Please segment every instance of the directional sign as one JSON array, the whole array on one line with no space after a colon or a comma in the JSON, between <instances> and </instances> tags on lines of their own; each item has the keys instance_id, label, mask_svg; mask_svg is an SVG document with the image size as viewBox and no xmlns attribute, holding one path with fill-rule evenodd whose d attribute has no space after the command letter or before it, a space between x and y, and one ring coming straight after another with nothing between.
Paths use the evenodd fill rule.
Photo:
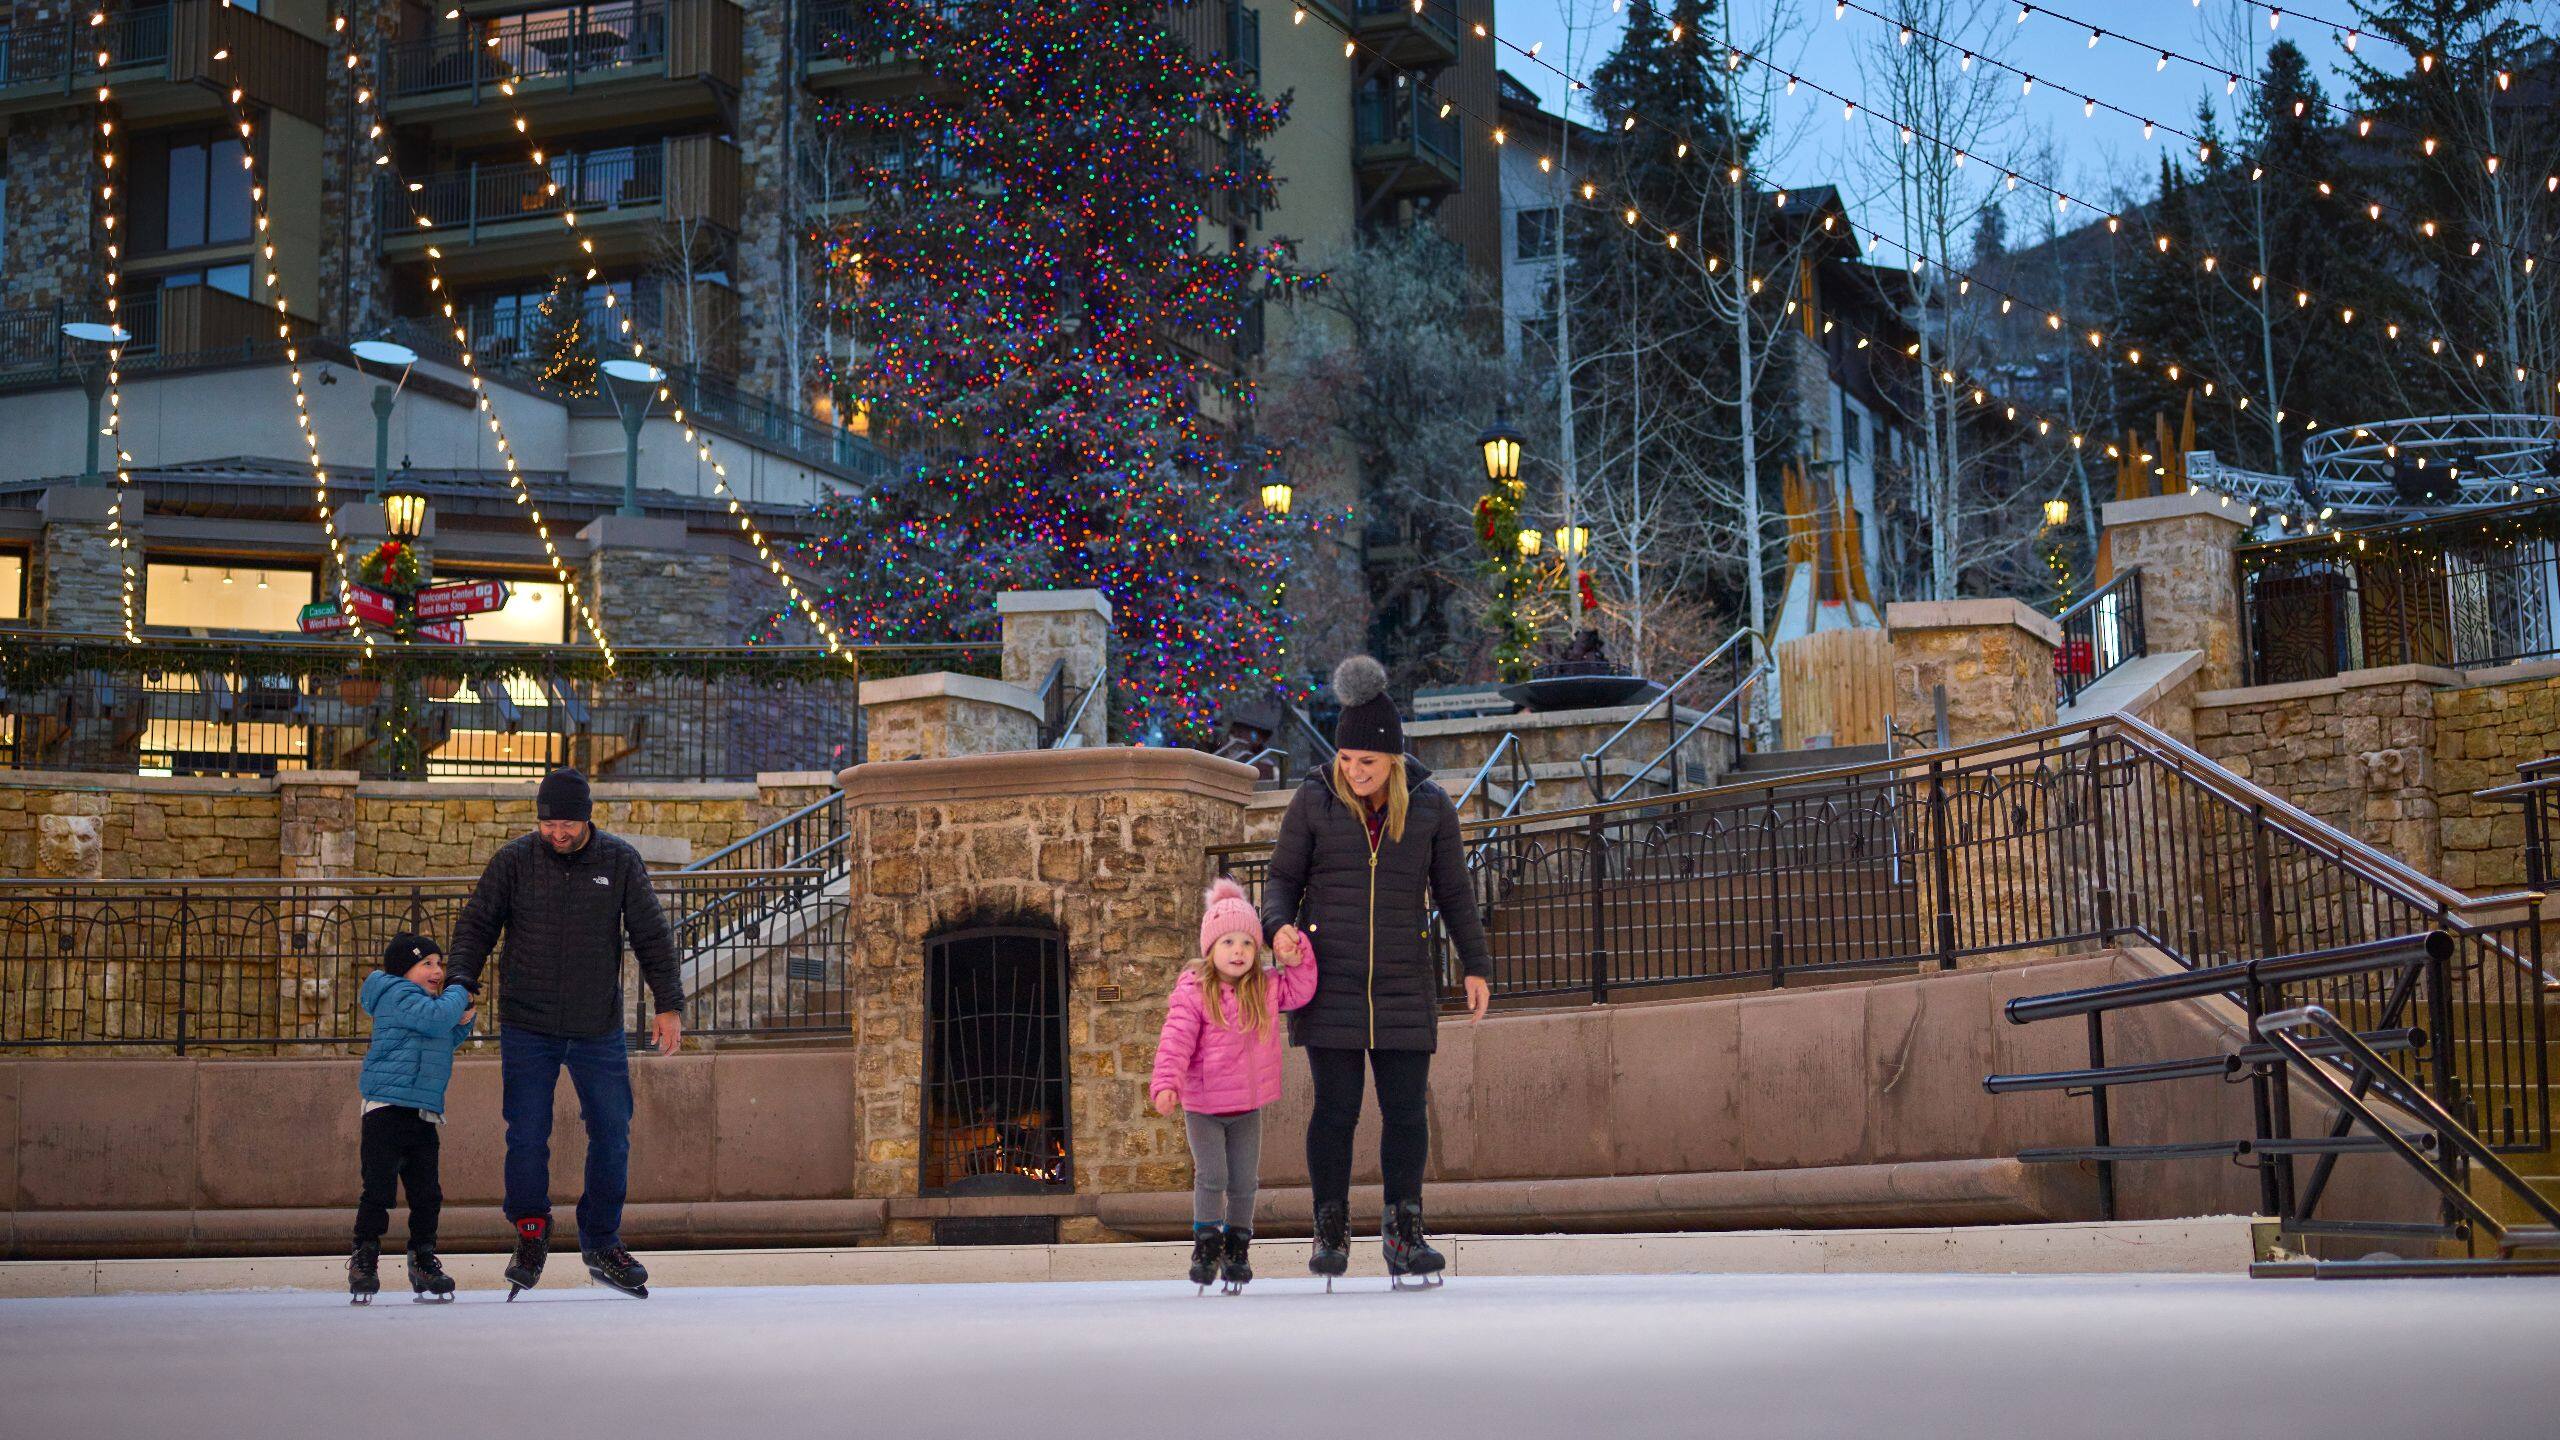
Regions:
<instances>
[{"instance_id":1,"label":"directional sign","mask_svg":"<svg viewBox=\"0 0 2560 1440\"><path fill-rule=\"evenodd\" d=\"M449 644L463 644L466 638L464 627L460 621L422 623L418 628L419 637L425 640Z\"/></svg>"},{"instance_id":2,"label":"directional sign","mask_svg":"<svg viewBox=\"0 0 2560 1440\"><path fill-rule=\"evenodd\" d=\"M433 586L420 591L415 598L415 613L421 621L445 620L463 616L500 610L507 602L509 594L507 584L498 580L482 580Z\"/></svg>"},{"instance_id":3,"label":"directional sign","mask_svg":"<svg viewBox=\"0 0 2560 1440\"><path fill-rule=\"evenodd\" d=\"M328 634L342 632L353 628L355 622L332 602L316 602L302 607L298 619L299 629L306 634Z\"/></svg>"},{"instance_id":4,"label":"directional sign","mask_svg":"<svg viewBox=\"0 0 2560 1440\"><path fill-rule=\"evenodd\" d=\"M387 628L393 625L397 617L397 604L391 596L361 584L349 583L346 592L347 607L358 620Z\"/></svg>"}]
</instances>

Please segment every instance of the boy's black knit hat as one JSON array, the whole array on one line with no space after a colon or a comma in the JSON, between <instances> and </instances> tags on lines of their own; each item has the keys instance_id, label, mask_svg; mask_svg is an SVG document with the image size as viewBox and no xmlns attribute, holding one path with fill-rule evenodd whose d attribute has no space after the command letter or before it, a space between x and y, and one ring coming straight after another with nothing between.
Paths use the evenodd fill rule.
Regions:
<instances>
[{"instance_id":1,"label":"boy's black knit hat","mask_svg":"<svg viewBox=\"0 0 2560 1440\"><path fill-rule=\"evenodd\" d=\"M589 783L580 771L572 767L563 767L548 773L540 783L537 794L537 816L539 820L590 821L592 816L592 803Z\"/></svg>"},{"instance_id":2,"label":"boy's black knit hat","mask_svg":"<svg viewBox=\"0 0 2560 1440\"><path fill-rule=\"evenodd\" d=\"M1370 751L1393 755L1404 754L1404 738L1395 704L1387 695L1388 677L1381 663L1367 655L1356 655L1341 662L1333 673L1333 689L1342 709L1335 727L1334 743L1337 749Z\"/></svg>"},{"instance_id":3,"label":"boy's black knit hat","mask_svg":"<svg viewBox=\"0 0 2560 1440\"><path fill-rule=\"evenodd\" d=\"M403 933L394 937L387 946L381 962L385 971L396 976L405 976L409 969L427 957L442 954L441 947L428 937L413 933Z\"/></svg>"}]
</instances>

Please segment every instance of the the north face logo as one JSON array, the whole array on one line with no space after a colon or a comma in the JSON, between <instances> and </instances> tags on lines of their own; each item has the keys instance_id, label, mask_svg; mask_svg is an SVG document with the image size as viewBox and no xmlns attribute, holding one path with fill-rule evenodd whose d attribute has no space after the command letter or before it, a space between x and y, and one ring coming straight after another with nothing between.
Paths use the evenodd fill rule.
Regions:
<instances>
[{"instance_id":1,"label":"the north face logo","mask_svg":"<svg viewBox=\"0 0 2560 1440\"><path fill-rule=\"evenodd\" d=\"M599 875L592 878L592 883L601 886L607 886L611 883L610 877Z\"/></svg>"}]
</instances>

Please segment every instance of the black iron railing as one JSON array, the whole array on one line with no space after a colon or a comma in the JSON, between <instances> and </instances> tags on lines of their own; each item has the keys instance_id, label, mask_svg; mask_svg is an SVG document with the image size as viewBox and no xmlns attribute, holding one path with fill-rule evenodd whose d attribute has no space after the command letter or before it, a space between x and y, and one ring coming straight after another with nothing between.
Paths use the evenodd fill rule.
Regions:
<instances>
[{"instance_id":1,"label":"black iron railing","mask_svg":"<svg viewBox=\"0 0 2560 1440\"><path fill-rule=\"evenodd\" d=\"M592 215L626 208L655 206L666 200L666 141L557 155L542 165L522 163L479 166L409 178L382 177L377 190L379 220L384 234L447 233L455 240L476 239L482 226L554 218L565 210Z\"/></svg>"},{"instance_id":2,"label":"black iron railing","mask_svg":"<svg viewBox=\"0 0 2560 1440\"><path fill-rule=\"evenodd\" d=\"M617 0L613 2L482 19L436 36L389 46L384 55L385 88L393 98L463 89L475 98L506 83L557 77L573 84L584 78L664 64L668 51L668 7L664 0Z\"/></svg>"},{"instance_id":3,"label":"black iron railing","mask_svg":"<svg viewBox=\"0 0 2560 1440\"><path fill-rule=\"evenodd\" d=\"M820 0L802 13L799 53L805 63L882 64L918 55L930 41L964 18L974 7L972 0L932 0L914 5L883 6L848 0Z\"/></svg>"},{"instance_id":4,"label":"black iron railing","mask_svg":"<svg viewBox=\"0 0 2560 1440\"><path fill-rule=\"evenodd\" d=\"M106 7L105 24L92 26L89 8L59 6L60 19L20 19L0 28L0 88L45 82L59 85L66 95L85 87L99 71L95 58L103 50L109 57L108 72L134 65L164 65L170 59L170 6L156 5Z\"/></svg>"},{"instance_id":5,"label":"black iron railing","mask_svg":"<svg viewBox=\"0 0 2560 1440\"><path fill-rule=\"evenodd\" d=\"M2058 706L2069 707L2090 686L2128 661L2147 655L2144 632L2141 569L2133 566L2114 577L2108 584L2075 602L2055 618L2062 635L2053 660Z\"/></svg>"},{"instance_id":6,"label":"black iron railing","mask_svg":"<svg viewBox=\"0 0 2560 1440\"><path fill-rule=\"evenodd\" d=\"M2348 670L2408 664L2480 667L2560 655L2560 496L2421 521L2241 547L2236 553L2246 613L2251 681L2260 685L2323 678Z\"/></svg>"},{"instance_id":7,"label":"black iron railing","mask_svg":"<svg viewBox=\"0 0 2560 1440\"><path fill-rule=\"evenodd\" d=\"M2520 805L2524 824L2524 876L2527 889L2547 892L2560 877L2560 754L2521 764L2518 783L2477 792L2477 798Z\"/></svg>"},{"instance_id":8,"label":"black iron railing","mask_svg":"<svg viewBox=\"0 0 2560 1440\"><path fill-rule=\"evenodd\" d=\"M16 632L0 654L0 768L205 776L265 776L288 770L340 769L385 779L532 778L565 763L612 780L745 780L763 772L838 769L863 755L856 691L862 678L932 669L992 670L999 656L992 645L852 647L844 654L787 646L618 651L612 668L591 648L481 645L379 647L371 658L349 642L147 640L137 646L103 638Z\"/></svg>"},{"instance_id":9,"label":"black iron railing","mask_svg":"<svg viewBox=\"0 0 2560 1440\"><path fill-rule=\"evenodd\" d=\"M357 996L392 936L409 930L450 941L473 880L0 881L0 1048L265 1048L362 1044L370 1033ZM847 916L842 896L806 895L782 920L706 926L696 917L742 910L739 897L804 885L800 872L721 870L656 875L652 883L677 935L688 1031L709 1035L848 1033L851 1021L843 977ZM479 1024L494 1033L508 970L502 959L487 972ZM621 981L640 1036L651 1007L629 959Z\"/></svg>"},{"instance_id":10,"label":"black iron railing","mask_svg":"<svg viewBox=\"0 0 2560 1440\"><path fill-rule=\"evenodd\" d=\"M1695 786L1708 777L1690 758L1691 742L1721 719L1728 770L1738 765L1742 751L1743 707L1752 688L1770 675L1770 665L1759 658L1754 636L1748 630L1736 633L1665 686L1647 702L1646 708L1580 758L1593 799L1606 803L1619 801L1641 784L1658 784L1667 791ZM1614 787L1609 782L1609 766L1620 753L1647 755ZM1660 750L1650 749L1656 734L1664 740Z\"/></svg>"},{"instance_id":11,"label":"black iron railing","mask_svg":"<svg viewBox=\"0 0 2560 1440\"><path fill-rule=\"evenodd\" d=\"M1434 158L1453 170L1461 164L1460 136L1456 119L1442 114L1445 102L1438 94L1418 83L1401 86L1371 85L1355 97L1355 144L1359 151L1386 154L1418 153Z\"/></svg>"},{"instance_id":12,"label":"black iron railing","mask_svg":"<svg viewBox=\"0 0 2560 1440\"><path fill-rule=\"evenodd\" d=\"M677 943L689 953L737 946L760 937L795 937L808 929L839 925L848 896L845 887L851 855L843 795L838 790L683 868L684 875L751 873L756 883L709 895L677 921ZM794 954L782 968L824 966L824 957ZM635 1009L635 1032L646 1019Z\"/></svg>"},{"instance_id":13,"label":"black iron railing","mask_svg":"<svg viewBox=\"0 0 2560 1440\"><path fill-rule=\"evenodd\" d=\"M1464 845L1492 948L1496 998L1581 997L1600 1003L1619 993L1953 968L1964 957L2137 940L2195 967L2251 961L2441 927L2454 937L2448 1043L2428 1060L2449 1067L2479 1104L2478 1128L2502 1145L2535 1143L2550 1132L2542 1052L2541 930L2519 913L2526 896L2475 898L2450 889L2226 771L2153 727L2119 714L1972 746L1826 772L1468 825ZM1213 864L1259 894L1269 848L1213 848ZM2373 996L2336 994L2332 1008L2347 1013ZM1438 938L1451 1000L1458 976Z\"/></svg>"}]
</instances>

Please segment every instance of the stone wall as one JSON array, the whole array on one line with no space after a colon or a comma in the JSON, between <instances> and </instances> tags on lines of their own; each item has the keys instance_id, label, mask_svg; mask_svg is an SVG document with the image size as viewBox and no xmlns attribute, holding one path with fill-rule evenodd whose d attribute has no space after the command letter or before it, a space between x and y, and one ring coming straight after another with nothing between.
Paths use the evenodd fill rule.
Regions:
<instances>
[{"instance_id":1,"label":"stone wall","mask_svg":"<svg viewBox=\"0 0 2560 1440\"><path fill-rule=\"evenodd\" d=\"M355 788L352 875L386 877L477 875L498 848L535 828L533 785L527 782L453 783L368 782ZM670 869L720 848L762 826L777 810L762 800L756 785L732 783L595 784L595 824L641 844L653 865Z\"/></svg>"},{"instance_id":2,"label":"stone wall","mask_svg":"<svg viewBox=\"0 0 2560 1440\"><path fill-rule=\"evenodd\" d=\"M2433 876L2441 870L2439 794L2435 769L2436 715L2439 687L2459 681L2455 673L2418 667L2393 667L2307 682L2201 693L2195 711L2197 748L2224 767L2273 791L2323 820Z\"/></svg>"},{"instance_id":3,"label":"stone wall","mask_svg":"<svg viewBox=\"0 0 2560 1440\"><path fill-rule=\"evenodd\" d=\"M1900 602L1887 607L1886 625L1892 633L1894 725L1906 735L1934 745L1936 691L1945 689L1950 745L1958 747L2052 725L2057 707L2051 661L2060 633L2052 620L2014 600L1963 600L1940 602Z\"/></svg>"},{"instance_id":4,"label":"stone wall","mask_svg":"<svg viewBox=\"0 0 2560 1440\"><path fill-rule=\"evenodd\" d=\"M95 192L96 172L90 126L97 122L94 104L33 112L0 120L0 144L6 144L7 176L5 247L0 247L0 309L83 304L99 292L99 270L93 255L90 198ZM14 18L64 14L65 5L14 0L0 11Z\"/></svg>"},{"instance_id":5,"label":"stone wall","mask_svg":"<svg viewBox=\"0 0 2560 1440\"><path fill-rule=\"evenodd\" d=\"M2138 567L2142 572L2145 643L2150 654L2189 649L2204 652L2202 686L2210 690L2240 683L2242 635L2231 551L2245 533L2247 507L2206 491L2106 504L2103 511L2109 560L2116 575Z\"/></svg>"},{"instance_id":6,"label":"stone wall","mask_svg":"<svg viewBox=\"0 0 2560 1440\"><path fill-rule=\"evenodd\" d=\"M44 492L41 503L45 525L29 582L32 618L45 629L67 633L112 636L123 633L123 552L116 547L109 521L116 492L106 487L57 486ZM112 441L101 438L100 471L112 481ZM138 522L134 543L140 545ZM134 512L140 511L138 494Z\"/></svg>"},{"instance_id":7,"label":"stone wall","mask_svg":"<svg viewBox=\"0 0 2560 1440\"><path fill-rule=\"evenodd\" d=\"M793 303L794 280L807 275L815 261L800 241L808 228L799 206L802 193L794 148L807 144L816 122L814 98L796 82L792 23L807 7L768 3L742 6L742 75L735 128L744 183L741 234L735 257L739 316L740 387L795 412L805 406L800 377L788 371L805 305Z\"/></svg>"},{"instance_id":8,"label":"stone wall","mask_svg":"<svg viewBox=\"0 0 2560 1440\"><path fill-rule=\"evenodd\" d=\"M1066 1023L1077 1190L1159 1190L1188 1185L1188 1154L1180 1122L1152 1115L1145 1090L1167 994L1196 947L1199 898L1208 876L1203 849L1234 837L1253 782L1246 767L1189 750L1050 751L858 766L844 773L853 856L849 961L863 1139L854 1193L868 1197L913 1197L919 1192L923 1093L924 943L931 935L995 920L1053 926L1063 933L1069 968Z\"/></svg>"},{"instance_id":9,"label":"stone wall","mask_svg":"<svg viewBox=\"0 0 2560 1440\"><path fill-rule=\"evenodd\" d=\"M375 188L380 171L368 163L343 163L321 167L318 229L320 293L310 302L326 334L359 337L377 332L391 320L389 269L381 260ZM321 141L322 155L370 159L375 144L362 132L382 115L383 87L377 60L386 46L399 39L401 6L350 6L341 12L348 30L328 40L330 60L325 72L328 99ZM346 52L360 57L360 65L350 70L342 57ZM372 97L359 104L356 91L370 89Z\"/></svg>"},{"instance_id":10,"label":"stone wall","mask_svg":"<svg viewBox=\"0 0 2560 1440\"><path fill-rule=\"evenodd\" d=\"M1040 732L1034 692L1004 682L948 672L929 673L861 683L858 691L867 727L866 754L873 761L918 760L1036 750Z\"/></svg>"},{"instance_id":11,"label":"stone wall","mask_svg":"<svg viewBox=\"0 0 2560 1440\"><path fill-rule=\"evenodd\" d=\"M2475 791L2517 782L2520 764L2560 753L2560 663L2511 666L2501 672L2472 672L2473 685L2435 695L2433 759L2441 830L2440 879L2473 891L2501 891L2525 884L2523 812L2515 803L2476 799ZM2560 835L2545 842L2560 848Z\"/></svg>"},{"instance_id":12,"label":"stone wall","mask_svg":"<svg viewBox=\"0 0 2560 1440\"><path fill-rule=\"evenodd\" d=\"M149 879L272 876L279 873L279 796L275 782L154 778L15 772L0 775L0 876L46 879Z\"/></svg>"}]
</instances>

